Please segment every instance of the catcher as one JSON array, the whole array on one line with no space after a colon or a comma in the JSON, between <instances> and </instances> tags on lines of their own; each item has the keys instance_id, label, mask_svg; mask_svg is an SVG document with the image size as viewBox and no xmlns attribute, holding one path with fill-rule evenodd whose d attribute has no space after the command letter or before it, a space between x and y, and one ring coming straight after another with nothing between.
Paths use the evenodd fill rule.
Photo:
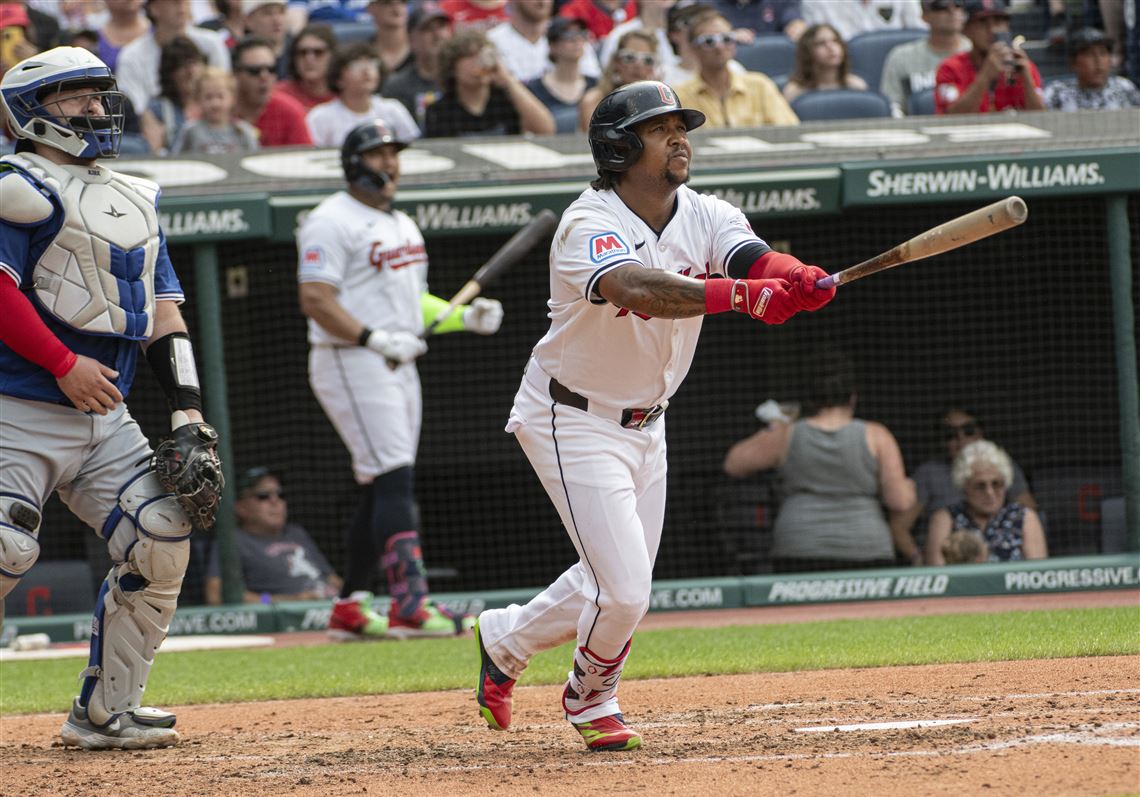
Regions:
<instances>
[{"instance_id":1,"label":"catcher","mask_svg":"<svg viewBox=\"0 0 1140 797\"><path fill-rule=\"evenodd\" d=\"M184 299L156 213L158 185L106 169L98 160L117 156L121 134L123 97L109 68L85 49L61 46L19 62L0 79L0 98L18 142L15 154L0 159L0 444L0 599L33 567L39 553L38 535L43 504L54 489L68 508L106 540L113 563L97 598L88 666L81 672L82 687L60 732L65 745L97 750L165 747L178 743L174 714L140 705L154 654L167 633L187 566L192 528L212 526L223 482L215 430L204 422L193 350L178 305ZM173 409L172 430L154 452L124 403L143 350Z\"/></svg>"}]
</instances>

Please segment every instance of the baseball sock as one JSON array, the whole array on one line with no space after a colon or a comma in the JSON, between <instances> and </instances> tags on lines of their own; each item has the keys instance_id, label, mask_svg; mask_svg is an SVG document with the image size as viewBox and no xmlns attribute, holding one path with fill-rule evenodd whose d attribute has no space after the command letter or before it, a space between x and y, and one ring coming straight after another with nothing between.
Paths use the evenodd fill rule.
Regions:
<instances>
[{"instance_id":1,"label":"baseball sock","mask_svg":"<svg viewBox=\"0 0 1140 797\"><path fill-rule=\"evenodd\" d=\"M372 530L372 519L374 494L371 486L365 486L362 490L358 506L347 531L347 560L345 568L344 583L339 595L340 599L348 599L355 591L373 591L373 583L375 579L377 555Z\"/></svg>"}]
</instances>

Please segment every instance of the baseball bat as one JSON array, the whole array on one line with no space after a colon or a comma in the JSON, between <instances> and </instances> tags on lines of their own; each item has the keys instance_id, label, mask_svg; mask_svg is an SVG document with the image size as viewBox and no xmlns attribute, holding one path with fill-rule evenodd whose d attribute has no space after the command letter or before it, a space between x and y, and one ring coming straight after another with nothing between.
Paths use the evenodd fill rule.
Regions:
<instances>
[{"instance_id":1,"label":"baseball bat","mask_svg":"<svg viewBox=\"0 0 1140 797\"><path fill-rule=\"evenodd\" d=\"M545 238L553 235L557 225L557 219L554 213L548 209L543 209L530 222L516 232L501 248L496 251L458 291L425 329L421 336L427 338L459 305L467 303L479 295L484 287L527 255L530 250Z\"/></svg>"},{"instance_id":2,"label":"baseball bat","mask_svg":"<svg viewBox=\"0 0 1140 797\"><path fill-rule=\"evenodd\" d=\"M936 226L872 258L818 280L815 286L826 290L893 267L950 251L1019 225L1027 219L1028 213L1027 205L1021 197L1011 196L965 214Z\"/></svg>"}]
</instances>

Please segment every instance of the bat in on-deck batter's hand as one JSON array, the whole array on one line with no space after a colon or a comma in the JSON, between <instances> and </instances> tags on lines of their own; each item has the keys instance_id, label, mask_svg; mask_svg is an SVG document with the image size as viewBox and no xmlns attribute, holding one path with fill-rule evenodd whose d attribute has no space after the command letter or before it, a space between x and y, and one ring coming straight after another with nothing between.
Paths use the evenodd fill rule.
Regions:
<instances>
[{"instance_id":1,"label":"bat in on-deck batter's hand","mask_svg":"<svg viewBox=\"0 0 1140 797\"><path fill-rule=\"evenodd\" d=\"M1021 224L1028 218L1027 204L1020 197L1011 196L938 225L868 260L818 280L815 287L825 289L847 283L883 270L950 251Z\"/></svg>"},{"instance_id":2,"label":"bat in on-deck batter's hand","mask_svg":"<svg viewBox=\"0 0 1140 797\"><path fill-rule=\"evenodd\" d=\"M548 209L543 209L529 223L520 229L499 249L493 254L449 301L447 307L443 308L420 335L425 338L460 305L467 303L479 295L484 287L527 255L530 250L542 240L553 235L557 225L557 219L554 213Z\"/></svg>"},{"instance_id":3,"label":"bat in on-deck batter's hand","mask_svg":"<svg viewBox=\"0 0 1140 797\"><path fill-rule=\"evenodd\" d=\"M520 229L481 266L478 270L448 302L448 303L425 328L420 337L426 338L460 305L469 302L480 294L484 287L527 255L532 248L545 238L552 236L557 226L557 218L553 212L548 209L543 209L529 223ZM397 367L398 363L391 361L387 361L391 368Z\"/></svg>"}]
</instances>

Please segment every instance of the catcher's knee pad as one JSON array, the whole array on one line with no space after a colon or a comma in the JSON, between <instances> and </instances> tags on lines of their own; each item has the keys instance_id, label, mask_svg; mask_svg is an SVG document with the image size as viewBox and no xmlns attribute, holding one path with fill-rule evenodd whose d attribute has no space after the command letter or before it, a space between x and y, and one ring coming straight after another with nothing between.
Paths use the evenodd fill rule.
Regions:
<instances>
[{"instance_id":1,"label":"catcher's knee pad","mask_svg":"<svg viewBox=\"0 0 1140 797\"><path fill-rule=\"evenodd\" d=\"M37 537L41 519L41 512L29 498L10 493L2 493L0 497L0 599L6 596L20 579L32 566L39 556L40 548Z\"/></svg>"},{"instance_id":2,"label":"catcher's knee pad","mask_svg":"<svg viewBox=\"0 0 1140 797\"><path fill-rule=\"evenodd\" d=\"M97 600L88 666L80 675L85 679L79 700L96 724L108 722L113 715L139 708L155 653L165 637L175 610L189 554L189 540L165 541L143 537L131 548L129 561L113 567L104 581Z\"/></svg>"},{"instance_id":3,"label":"catcher's knee pad","mask_svg":"<svg viewBox=\"0 0 1140 797\"><path fill-rule=\"evenodd\" d=\"M118 503L103 525L103 536L107 539L112 559L117 562L126 560L128 552L135 544L146 540L173 541L187 540L193 530L189 518L176 499L163 489L153 471L147 470L138 474L121 489Z\"/></svg>"}]
</instances>

